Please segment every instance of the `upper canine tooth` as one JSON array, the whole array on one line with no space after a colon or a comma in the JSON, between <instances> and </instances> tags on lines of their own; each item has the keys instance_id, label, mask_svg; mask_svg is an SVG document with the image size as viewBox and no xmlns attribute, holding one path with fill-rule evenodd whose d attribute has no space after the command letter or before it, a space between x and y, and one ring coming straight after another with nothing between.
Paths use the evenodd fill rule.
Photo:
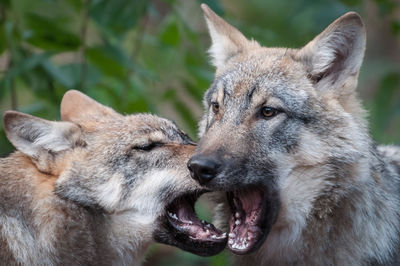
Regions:
<instances>
[{"instance_id":1,"label":"upper canine tooth","mask_svg":"<svg viewBox=\"0 0 400 266\"><path fill-rule=\"evenodd\" d=\"M232 238L236 236L234 233L229 233L229 237L233 237Z\"/></svg>"},{"instance_id":2,"label":"upper canine tooth","mask_svg":"<svg viewBox=\"0 0 400 266\"><path fill-rule=\"evenodd\" d=\"M177 220L178 220L178 218L176 214L169 212L168 211L168 215L173 218Z\"/></svg>"}]
</instances>

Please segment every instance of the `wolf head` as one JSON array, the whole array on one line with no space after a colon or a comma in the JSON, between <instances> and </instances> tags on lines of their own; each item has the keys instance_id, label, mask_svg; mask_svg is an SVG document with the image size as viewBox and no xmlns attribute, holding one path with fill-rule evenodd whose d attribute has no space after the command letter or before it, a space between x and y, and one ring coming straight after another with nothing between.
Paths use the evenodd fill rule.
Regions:
<instances>
[{"instance_id":1,"label":"wolf head","mask_svg":"<svg viewBox=\"0 0 400 266\"><path fill-rule=\"evenodd\" d=\"M29 157L35 163L38 170L57 177L54 190L58 196L88 209L95 210L110 217L112 221L119 221L117 226L126 233L126 238L133 237L132 241L147 242L153 238L163 243L171 244L201 255L212 255L224 248L226 240L218 230L212 230L207 234L203 233L205 225L198 220L193 211L194 200L204 191L190 176L185 164L194 151L195 145L186 134L179 130L173 122L153 115L141 114L124 116L107 107L100 104L78 91L68 91L61 102L61 112L62 122L54 122L12 111L4 113L5 130L9 139L16 148ZM181 223L190 221L191 218L194 225L184 227ZM130 236L128 232L135 232L135 236ZM124 227L133 227L131 230Z\"/></svg>"},{"instance_id":2,"label":"wolf head","mask_svg":"<svg viewBox=\"0 0 400 266\"><path fill-rule=\"evenodd\" d=\"M314 202L333 183L329 179L345 173L346 166L361 160L369 145L364 112L357 98L355 90L365 48L365 30L359 15L353 12L343 15L301 49L273 48L262 47L257 42L248 40L236 29L203 4L202 6L212 41L209 52L216 70L215 80L204 96L205 113L200 123L199 134L201 138L195 153L188 164L192 177L211 190L227 191L227 207L232 214L229 223L230 233L228 245L235 254L245 254L255 250L262 244L272 228L300 227L304 225L307 217L315 209Z\"/></svg>"}]
</instances>

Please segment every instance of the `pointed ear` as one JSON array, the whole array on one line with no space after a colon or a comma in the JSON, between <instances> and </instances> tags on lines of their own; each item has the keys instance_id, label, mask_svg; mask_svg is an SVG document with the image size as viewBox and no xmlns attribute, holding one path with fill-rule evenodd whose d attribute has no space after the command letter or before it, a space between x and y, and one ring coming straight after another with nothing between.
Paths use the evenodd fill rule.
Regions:
<instances>
[{"instance_id":1,"label":"pointed ear","mask_svg":"<svg viewBox=\"0 0 400 266\"><path fill-rule=\"evenodd\" d=\"M112 109L101 104L97 102L91 98L80 92L75 90L71 90L66 92L62 100L60 110L61 108L61 119L64 121L69 121L80 124L89 121L93 121L95 117L116 117L121 115Z\"/></svg>"},{"instance_id":2,"label":"pointed ear","mask_svg":"<svg viewBox=\"0 0 400 266\"><path fill-rule=\"evenodd\" d=\"M72 148L81 143L81 129L75 124L68 122L55 122L49 121L29 115L13 111L7 111L3 117L5 129L7 137L14 146L21 152L34 159L39 160L41 156L45 156L45 154L56 154L65 150Z\"/></svg>"},{"instance_id":3,"label":"pointed ear","mask_svg":"<svg viewBox=\"0 0 400 266\"><path fill-rule=\"evenodd\" d=\"M352 78L354 83L350 83L355 85L362 62L365 50L366 36L365 28L360 16L354 12L349 12L337 19L296 54L297 59L305 64L310 77L316 84L317 88L337 88L342 87L349 78Z\"/></svg>"},{"instance_id":4,"label":"pointed ear","mask_svg":"<svg viewBox=\"0 0 400 266\"><path fill-rule=\"evenodd\" d=\"M252 46L259 47L259 44L254 41L250 41L245 38L245 36L234 27L229 24L215 13L205 4L200 4L203 11L212 41L212 44L209 50L209 53L212 59L212 63L217 69L223 67L227 62L231 58L239 54L245 50Z\"/></svg>"}]
</instances>

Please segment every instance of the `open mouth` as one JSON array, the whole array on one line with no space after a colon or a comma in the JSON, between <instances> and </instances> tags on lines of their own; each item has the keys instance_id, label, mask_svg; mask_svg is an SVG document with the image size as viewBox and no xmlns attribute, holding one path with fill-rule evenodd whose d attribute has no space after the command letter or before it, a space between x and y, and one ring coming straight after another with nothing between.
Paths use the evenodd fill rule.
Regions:
<instances>
[{"instance_id":1,"label":"open mouth","mask_svg":"<svg viewBox=\"0 0 400 266\"><path fill-rule=\"evenodd\" d=\"M264 242L265 238L269 231L272 224L275 220L271 221L271 213L270 206L267 202L267 192L257 187L250 187L245 189L229 192L227 192L227 197L230 207L232 215L229 222L230 230L228 244L229 249L234 253L240 255L249 253L256 250Z\"/></svg>"},{"instance_id":2,"label":"open mouth","mask_svg":"<svg viewBox=\"0 0 400 266\"><path fill-rule=\"evenodd\" d=\"M201 256L210 256L215 255L222 251L225 248L227 240L227 235L212 224L198 218L195 212L194 205L199 196L205 192L203 191L182 196L175 199L172 203L167 206L166 211L164 226L167 232L163 237L155 236L155 239L163 243L174 245L182 249Z\"/></svg>"}]
</instances>

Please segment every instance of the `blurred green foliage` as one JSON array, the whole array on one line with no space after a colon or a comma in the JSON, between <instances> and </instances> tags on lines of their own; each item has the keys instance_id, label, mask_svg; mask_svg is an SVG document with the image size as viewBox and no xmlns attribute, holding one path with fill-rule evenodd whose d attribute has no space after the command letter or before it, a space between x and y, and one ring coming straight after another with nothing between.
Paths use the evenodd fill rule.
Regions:
<instances>
[{"instance_id":1,"label":"blurred green foliage","mask_svg":"<svg viewBox=\"0 0 400 266\"><path fill-rule=\"evenodd\" d=\"M400 33L399 2L395 0L301 0L297 1L253 0L179 0L10 0L0 0L0 113L8 109L14 109L49 119L59 119L59 103L64 93L70 89L80 90L99 101L112 107L122 113L151 112L176 120L180 126L195 138L198 121L202 112L201 100L203 94L213 79L214 69L209 65L206 51L209 45L209 39L199 6L200 2L204 2L238 28L248 37L256 39L263 45L274 46L300 47L310 40L337 17L350 10L358 11L363 17L368 27L368 47L365 61L360 78L360 93L370 113L371 133L378 142L400 142ZM212 258L202 258L168 247L157 245L150 250L148 265L229 265L230 261L226 252ZM13 150L6 138L1 124L0 129L0 156L4 156ZM200 206L199 212L208 213Z\"/></svg>"}]
</instances>

